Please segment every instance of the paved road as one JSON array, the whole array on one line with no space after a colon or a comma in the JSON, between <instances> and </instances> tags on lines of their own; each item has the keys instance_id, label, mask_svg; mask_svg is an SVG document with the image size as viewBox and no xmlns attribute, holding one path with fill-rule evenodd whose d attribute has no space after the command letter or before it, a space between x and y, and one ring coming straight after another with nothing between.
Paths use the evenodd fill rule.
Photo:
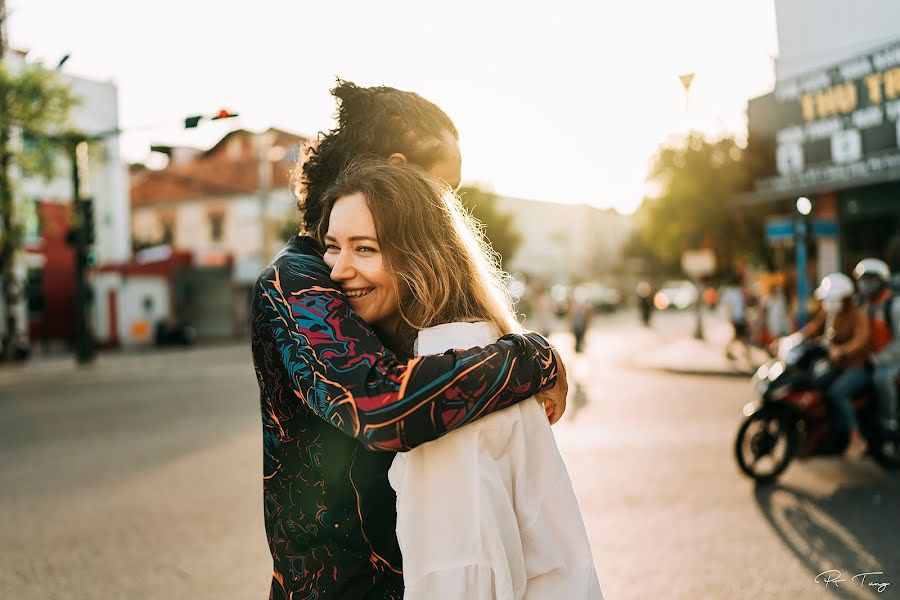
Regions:
<instances>
[{"instance_id":1,"label":"paved road","mask_svg":"<svg viewBox=\"0 0 900 600\"><path fill-rule=\"evenodd\" d=\"M0 370L0 599L184 598L265 598L270 570L263 529L260 493L261 448L255 383L246 346L229 346L178 352L104 356L94 368L79 372L66 361L41 361L21 370ZM571 377L577 380L568 412L555 430L580 499L607 599L688 598L745 598L900 597L900 477L883 473L869 462L850 467L826 458L790 467L778 486L759 490L739 475L730 452L742 405L752 397L747 382L739 379L679 376L633 367L642 351L691 332L689 315L659 315L652 332L636 328L634 315L626 314L596 320L585 355L573 356L569 335L555 335L555 342L568 354ZM814 583L816 574L838 568L848 580L837 590ZM852 574L885 571L866 580L892 583L882 594L849 581Z\"/></svg>"}]
</instances>

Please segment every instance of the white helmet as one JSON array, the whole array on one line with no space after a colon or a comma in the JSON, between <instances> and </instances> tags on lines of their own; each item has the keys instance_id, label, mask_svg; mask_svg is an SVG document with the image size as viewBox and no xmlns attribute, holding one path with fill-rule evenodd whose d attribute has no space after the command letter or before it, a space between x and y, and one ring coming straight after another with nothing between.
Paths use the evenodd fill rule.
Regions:
<instances>
[{"instance_id":1,"label":"white helmet","mask_svg":"<svg viewBox=\"0 0 900 600\"><path fill-rule=\"evenodd\" d=\"M862 260L857 264L852 273L854 279L858 280L865 275L873 275L878 277L885 284L889 283L891 279L890 267L882 260L875 258L867 258Z\"/></svg>"},{"instance_id":2,"label":"white helmet","mask_svg":"<svg viewBox=\"0 0 900 600\"><path fill-rule=\"evenodd\" d=\"M855 291L853 281L846 275L842 273L832 273L823 278L821 284L815 291L815 297L824 302L830 302L839 301L852 296Z\"/></svg>"}]
</instances>

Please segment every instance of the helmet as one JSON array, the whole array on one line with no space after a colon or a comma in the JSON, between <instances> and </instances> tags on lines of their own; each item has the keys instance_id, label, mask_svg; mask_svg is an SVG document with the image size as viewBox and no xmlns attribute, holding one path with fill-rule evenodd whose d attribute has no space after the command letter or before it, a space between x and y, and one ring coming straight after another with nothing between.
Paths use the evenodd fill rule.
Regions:
<instances>
[{"instance_id":1,"label":"helmet","mask_svg":"<svg viewBox=\"0 0 900 600\"><path fill-rule=\"evenodd\" d=\"M852 273L854 279L858 280L865 275L873 275L879 278L885 284L889 283L891 279L890 267L882 260L875 258L865 258L857 264Z\"/></svg>"},{"instance_id":2,"label":"helmet","mask_svg":"<svg viewBox=\"0 0 900 600\"><path fill-rule=\"evenodd\" d=\"M821 284L815 291L815 297L823 302L832 301L838 301L853 296L855 289L852 279L842 273L832 273L823 278Z\"/></svg>"}]
</instances>

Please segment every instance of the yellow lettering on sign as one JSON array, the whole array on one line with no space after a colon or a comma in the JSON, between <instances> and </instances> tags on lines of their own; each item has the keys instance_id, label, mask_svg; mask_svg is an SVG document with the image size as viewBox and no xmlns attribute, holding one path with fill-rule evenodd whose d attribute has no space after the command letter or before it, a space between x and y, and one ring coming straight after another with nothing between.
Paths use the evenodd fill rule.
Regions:
<instances>
[{"instance_id":1,"label":"yellow lettering on sign","mask_svg":"<svg viewBox=\"0 0 900 600\"><path fill-rule=\"evenodd\" d=\"M813 121L816 117L816 113L815 106L812 94L805 94L800 96L800 103L804 121Z\"/></svg>"},{"instance_id":2,"label":"yellow lettering on sign","mask_svg":"<svg viewBox=\"0 0 900 600\"><path fill-rule=\"evenodd\" d=\"M835 95L833 92L833 87L814 94L815 107L818 118L826 118L837 114L837 105Z\"/></svg>"},{"instance_id":3,"label":"yellow lettering on sign","mask_svg":"<svg viewBox=\"0 0 900 600\"><path fill-rule=\"evenodd\" d=\"M849 81L831 88L835 97L835 103L839 112L846 114L852 112L857 108L858 102L856 85L854 81Z\"/></svg>"},{"instance_id":4,"label":"yellow lettering on sign","mask_svg":"<svg viewBox=\"0 0 900 600\"><path fill-rule=\"evenodd\" d=\"M873 73L863 78L867 88L869 102L873 104L878 104L882 102L882 92L881 94L882 77L882 73Z\"/></svg>"},{"instance_id":5,"label":"yellow lettering on sign","mask_svg":"<svg viewBox=\"0 0 900 600\"><path fill-rule=\"evenodd\" d=\"M806 94L800 97L800 102L804 120L809 121L831 117L840 114L852 113L858 107L858 96L855 82L850 81L810 94ZM900 90L900 79L898 79L898 90Z\"/></svg>"},{"instance_id":6,"label":"yellow lettering on sign","mask_svg":"<svg viewBox=\"0 0 900 600\"><path fill-rule=\"evenodd\" d=\"M884 91L884 95L888 100L892 100L896 98L900 97L900 68L894 68L883 72Z\"/></svg>"}]
</instances>

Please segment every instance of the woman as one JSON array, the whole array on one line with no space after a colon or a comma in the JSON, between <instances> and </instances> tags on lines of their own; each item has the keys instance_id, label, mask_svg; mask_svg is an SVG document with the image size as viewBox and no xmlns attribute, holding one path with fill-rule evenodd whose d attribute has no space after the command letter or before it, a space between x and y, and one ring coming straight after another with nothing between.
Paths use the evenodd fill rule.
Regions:
<instances>
[{"instance_id":1,"label":"woman","mask_svg":"<svg viewBox=\"0 0 900 600\"><path fill-rule=\"evenodd\" d=\"M347 297L335 286L316 239L303 235L293 237L256 281L252 299L252 352L260 393L263 445L263 505L267 538L272 560L270 599L307 598L400 598L403 594L402 560L396 537L396 496L387 479L394 453L415 447L541 392L554 407L553 420L561 416L566 396L565 372L546 340L533 333L506 336L483 347L411 360L397 358L353 311ZM387 87L365 88L341 81L332 93L339 99L338 127L322 136L301 169L299 190L307 232L321 213L321 196L351 158L367 152L397 162L411 161L448 182L458 183L460 160L454 125L441 109L416 94ZM436 381L450 381L435 393Z\"/></svg>"},{"instance_id":2,"label":"woman","mask_svg":"<svg viewBox=\"0 0 900 600\"><path fill-rule=\"evenodd\" d=\"M815 387L825 390L825 399L830 408L837 433L842 439L845 435L849 438L842 457L849 461L857 461L867 453L867 442L860 430L852 400L866 388L870 377L865 363L869 354L869 322L867 316L855 303L853 296L855 290L853 281L842 273L833 273L824 277L814 296L822 302L822 309L802 330L805 337L826 337L831 369L817 376L813 383Z\"/></svg>"},{"instance_id":3,"label":"woman","mask_svg":"<svg viewBox=\"0 0 900 600\"><path fill-rule=\"evenodd\" d=\"M542 408L535 402L525 402L394 458L390 473L391 484L397 492L397 534L404 560L404 598L456 598L602 598L588 540L570 481ZM372 159L353 162L323 196L323 211L318 233L333 280L341 286L355 311L398 356L433 354L494 339L498 335L521 332L496 264L479 230L446 187L417 168Z\"/></svg>"}]
</instances>

